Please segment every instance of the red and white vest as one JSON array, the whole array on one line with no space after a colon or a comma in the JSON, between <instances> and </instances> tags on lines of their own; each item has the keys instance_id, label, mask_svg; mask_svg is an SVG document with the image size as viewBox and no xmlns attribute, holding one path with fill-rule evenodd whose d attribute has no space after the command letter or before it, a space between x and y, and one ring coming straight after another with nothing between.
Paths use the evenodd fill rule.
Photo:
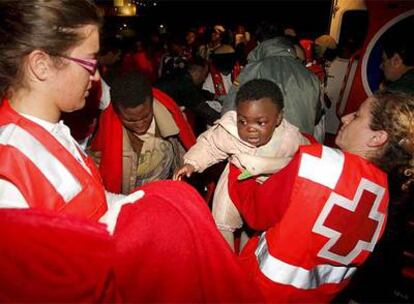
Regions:
<instances>
[{"instance_id":1,"label":"red and white vest","mask_svg":"<svg viewBox=\"0 0 414 304\"><path fill-rule=\"evenodd\" d=\"M0 178L6 179L17 187L31 208L37 208L72 214L94 220L98 220L107 210L105 191L97 169L90 158L80 153L91 172L90 175L64 146L59 143L47 130L20 115L11 108L7 100L2 100L0 107L0 157L1 161L0 172Z\"/></svg>"},{"instance_id":2,"label":"red and white vest","mask_svg":"<svg viewBox=\"0 0 414 304\"><path fill-rule=\"evenodd\" d=\"M266 298L273 302L328 302L348 283L349 279L374 249L385 228L389 195L386 174L371 163L357 156L319 145L311 145L300 147L300 161L288 206L281 220L259 238L250 242L242 253L241 259L260 286ZM275 192L275 202L277 202L277 189Z\"/></svg>"},{"instance_id":3,"label":"red and white vest","mask_svg":"<svg viewBox=\"0 0 414 304\"><path fill-rule=\"evenodd\" d=\"M222 75L218 69L213 65L215 64L211 64L210 67L209 66L215 92L215 96L217 97L226 95L228 93L226 90L223 79ZM239 75L241 71L241 67L239 63L236 63L232 70L231 75L231 79L232 83L236 80Z\"/></svg>"}]
</instances>

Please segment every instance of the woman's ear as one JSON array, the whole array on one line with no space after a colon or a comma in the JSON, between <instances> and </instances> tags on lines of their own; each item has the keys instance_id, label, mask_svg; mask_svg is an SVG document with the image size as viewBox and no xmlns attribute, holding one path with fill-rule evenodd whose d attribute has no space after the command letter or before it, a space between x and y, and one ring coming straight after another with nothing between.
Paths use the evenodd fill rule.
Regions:
<instances>
[{"instance_id":1,"label":"woman's ear","mask_svg":"<svg viewBox=\"0 0 414 304\"><path fill-rule=\"evenodd\" d=\"M383 130L378 130L380 131L374 131L374 132L373 136L369 139L368 146L371 147L378 147L382 146L387 142L388 138L388 134L387 132Z\"/></svg>"},{"instance_id":2,"label":"woman's ear","mask_svg":"<svg viewBox=\"0 0 414 304\"><path fill-rule=\"evenodd\" d=\"M30 76L33 80L42 81L44 81L47 77L48 73L50 69L50 57L44 52L40 50L33 50L29 55L27 59L27 64L28 72Z\"/></svg>"}]
</instances>

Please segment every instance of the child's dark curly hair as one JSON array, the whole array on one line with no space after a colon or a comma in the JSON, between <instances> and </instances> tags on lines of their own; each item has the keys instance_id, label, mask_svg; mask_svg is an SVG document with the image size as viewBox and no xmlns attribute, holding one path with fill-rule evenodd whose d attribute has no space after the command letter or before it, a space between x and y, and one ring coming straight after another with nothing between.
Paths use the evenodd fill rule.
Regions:
<instances>
[{"instance_id":1,"label":"child's dark curly hair","mask_svg":"<svg viewBox=\"0 0 414 304\"><path fill-rule=\"evenodd\" d=\"M268 98L274 103L280 112L284 107L284 101L282 93L278 85L270 80L264 79L255 79L247 82L240 87L237 93L235 102L237 107L241 102L246 102L255 101L264 98Z\"/></svg>"}]
</instances>

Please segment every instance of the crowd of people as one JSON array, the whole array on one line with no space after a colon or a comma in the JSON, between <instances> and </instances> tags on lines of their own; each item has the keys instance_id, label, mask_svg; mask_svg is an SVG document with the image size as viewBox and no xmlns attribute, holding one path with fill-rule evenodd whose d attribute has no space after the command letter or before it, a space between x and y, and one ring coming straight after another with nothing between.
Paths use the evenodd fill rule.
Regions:
<instances>
[{"instance_id":1,"label":"crowd of people","mask_svg":"<svg viewBox=\"0 0 414 304\"><path fill-rule=\"evenodd\" d=\"M336 48L335 42L325 36L314 41L318 55L310 59L292 30L283 31L274 22L262 21L254 35L239 25L233 36L223 25L216 25L205 32L207 40L197 45L198 30L185 33L185 43L175 36L168 40L165 50L154 43L146 48L144 41L136 41L125 49L110 40L100 38L102 21L94 4L88 0L2 0L0 4L0 224L0 300L6 302L318 302L331 302L347 285L372 253L385 231L393 193L389 188L387 173L398 176L398 189L410 192L414 171L414 144L413 41L384 41L382 69L386 78L380 90L363 101L356 112L345 115L335 140L336 148L323 145L323 135L316 126L323 124L325 75L324 65ZM228 161L216 184L211 208L196 189L183 180L222 161ZM240 247L236 244L234 231L248 227L250 237ZM211 184L204 183L203 187L212 191Z\"/></svg>"}]
</instances>

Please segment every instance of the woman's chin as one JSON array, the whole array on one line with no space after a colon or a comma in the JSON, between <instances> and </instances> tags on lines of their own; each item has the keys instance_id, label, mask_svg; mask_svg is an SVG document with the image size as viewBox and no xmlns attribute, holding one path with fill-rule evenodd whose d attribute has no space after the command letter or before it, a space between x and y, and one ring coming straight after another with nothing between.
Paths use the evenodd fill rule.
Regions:
<instances>
[{"instance_id":1,"label":"woman's chin","mask_svg":"<svg viewBox=\"0 0 414 304\"><path fill-rule=\"evenodd\" d=\"M335 138L335 145L342 149L342 143L341 145L340 135L338 134Z\"/></svg>"},{"instance_id":2,"label":"woman's chin","mask_svg":"<svg viewBox=\"0 0 414 304\"><path fill-rule=\"evenodd\" d=\"M86 102L85 98L84 97L81 101L76 104L76 106L74 106L69 109L64 109L66 110L62 112L66 112L68 113L76 111L81 109L85 106Z\"/></svg>"}]
</instances>

